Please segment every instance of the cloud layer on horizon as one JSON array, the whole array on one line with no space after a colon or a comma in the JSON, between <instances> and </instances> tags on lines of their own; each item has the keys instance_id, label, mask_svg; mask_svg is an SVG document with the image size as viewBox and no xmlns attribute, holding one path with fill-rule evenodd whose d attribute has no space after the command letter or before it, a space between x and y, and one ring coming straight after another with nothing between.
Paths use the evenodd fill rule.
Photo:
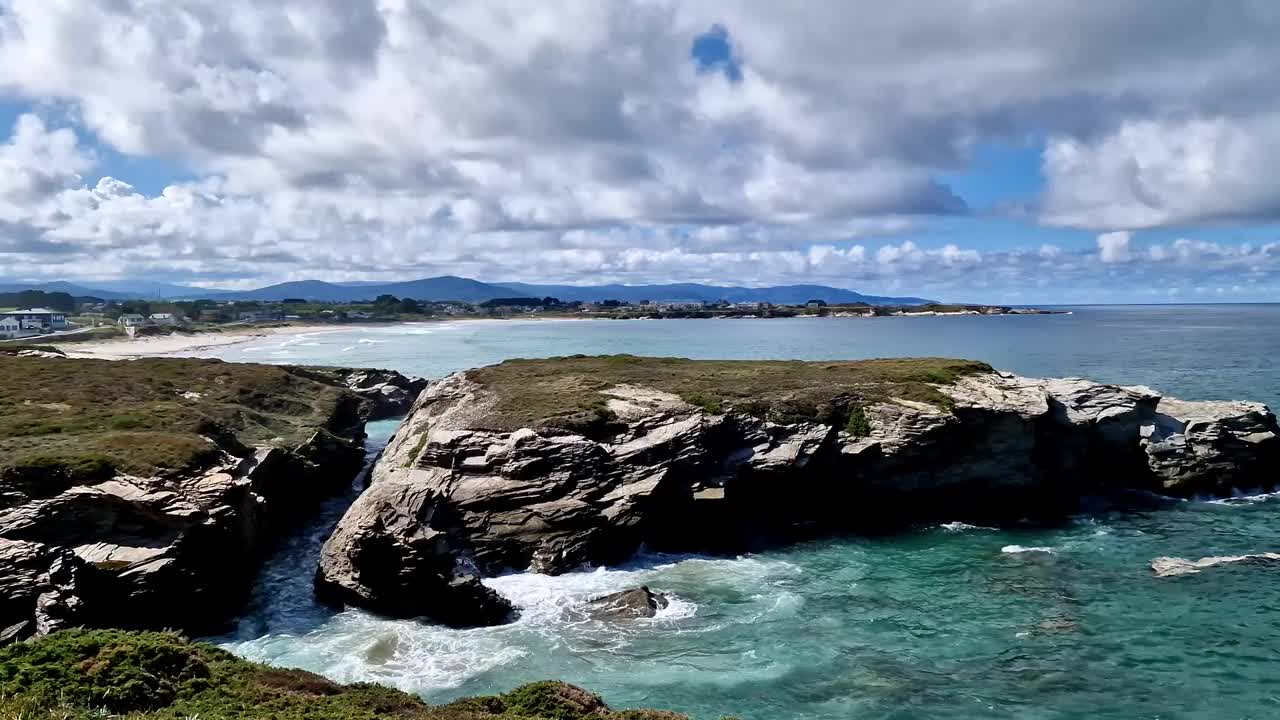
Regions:
<instances>
[{"instance_id":1,"label":"cloud layer on horizon","mask_svg":"<svg viewBox=\"0 0 1280 720\"><path fill-rule=\"evenodd\" d=\"M1268 172L1280 158L1280 99L1259 90L1280 68L1280 6L1242 1L1083 4L965 0L938 14L926 3L805 3L797 7L733 0L681 3L674 0L567 1L534 6L521 0L332 0L286 1L0 0L0 93L25 107L0 155L0 257L29 276L149 275L236 286L294 278L362 279L451 273L485 278L575 282L692 280L748 283L809 282L971 299L1063 296L1077 288L1142 287L1144 292L1276 297L1280 281L1277 245L1213 242L1213 227L1273 222L1280 212L1280 186ZM968 169L979 147L1040 143L1044 193L1013 211L1029 224L1077 229L1081 246L1054 251L1032 237L1023 250L926 239L935 220L974 212L941 177ZM154 195L138 192L127 177L101 177L105 152L162 159L189 173ZM1141 243L1142 230L1189 227L1184 241ZM694 57L690 49L710 32L726 56Z\"/></svg>"}]
</instances>

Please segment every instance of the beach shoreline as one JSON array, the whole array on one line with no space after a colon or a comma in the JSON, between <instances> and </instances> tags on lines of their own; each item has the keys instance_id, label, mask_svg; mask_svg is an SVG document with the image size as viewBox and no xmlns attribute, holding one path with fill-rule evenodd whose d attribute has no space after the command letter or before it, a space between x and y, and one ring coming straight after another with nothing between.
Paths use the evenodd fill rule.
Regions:
<instances>
[{"instance_id":1,"label":"beach shoreline","mask_svg":"<svg viewBox=\"0 0 1280 720\"><path fill-rule=\"evenodd\" d=\"M266 327L245 327L228 331L184 333L136 338L116 338L70 343L49 343L70 358L79 358L119 360L175 355L240 344L270 336L293 336L318 332L334 332L353 327L352 325L309 324Z\"/></svg>"}]
</instances>

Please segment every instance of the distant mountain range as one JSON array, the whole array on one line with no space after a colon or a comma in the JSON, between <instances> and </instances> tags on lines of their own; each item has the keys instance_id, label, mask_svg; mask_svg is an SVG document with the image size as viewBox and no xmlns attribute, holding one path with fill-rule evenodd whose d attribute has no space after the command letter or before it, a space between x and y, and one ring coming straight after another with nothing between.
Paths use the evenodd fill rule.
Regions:
<instances>
[{"instance_id":1,"label":"distant mountain range","mask_svg":"<svg viewBox=\"0 0 1280 720\"><path fill-rule=\"evenodd\" d=\"M794 285L752 288L695 284L574 286L562 285L535 285L520 283L503 283L503 286L524 295L540 297L550 296L566 301L596 302L613 299L628 302L651 301L668 301L713 302L721 300L737 303L763 302L792 305L803 304L811 300L820 300L832 304L851 304L860 302L875 305L909 305L926 304L935 301L914 297L894 297L867 295L848 290L818 285Z\"/></svg>"},{"instance_id":2,"label":"distant mountain range","mask_svg":"<svg viewBox=\"0 0 1280 720\"><path fill-rule=\"evenodd\" d=\"M0 292L15 292L23 290L43 290L47 292L65 292L78 297L94 297L111 300L130 299L197 299L277 301L294 298L322 302L345 302L370 300L384 294L427 301L483 302L492 299L514 297L554 297L564 301L600 302L606 300L672 302L713 302L721 300L738 303L765 302L777 304L802 304L812 300L820 300L831 304L916 305L935 301L916 297L895 297L867 295L848 290L818 285L792 285L756 288L695 284L574 286L570 285L540 285L521 283L487 283L452 275L417 280L387 283L354 282L335 283L313 280L288 282L246 291L219 290L145 281L117 281L94 283L92 287L63 281L43 283L0 283Z\"/></svg>"}]
</instances>

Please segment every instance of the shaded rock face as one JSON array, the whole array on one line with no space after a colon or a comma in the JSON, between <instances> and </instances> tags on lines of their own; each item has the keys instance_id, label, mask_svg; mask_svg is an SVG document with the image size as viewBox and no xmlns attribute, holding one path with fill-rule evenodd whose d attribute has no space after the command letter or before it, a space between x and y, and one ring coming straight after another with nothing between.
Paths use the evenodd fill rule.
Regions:
<instances>
[{"instance_id":1,"label":"shaded rock face","mask_svg":"<svg viewBox=\"0 0 1280 720\"><path fill-rule=\"evenodd\" d=\"M90 485L8 484L0 490L0 637L14 639L73 626L103 626L133 628L175 628L193 632L213 630L241 607L261 558L279 536L305 519L320 501L348 487L364 465L363 421L405 411L404 400L425 384L388 371L316 371L328 382L342 382L358 394L336 404L331 415L306 441L292 447L248 448L233 436L208 436L220 449L220 459L199 472L163 477L116 476Z\"/></svg>"},{"instance_id":2,"label":"shaded rock face","mask_svg":"<svg viewBox=\"0 0 1280 720\"><path fill-rule=\"evenodd\" d=\"M818 423L781 424L734 412L711 414L655 389L620 388L609 404L618 421L618 434L601 440L556 430L499 432L484 429L485 412L497 399L461 373L434 384L424 392L374 468L371 488L357 500L324 549L317 577L318 588L344 587L343 601L402 616L432 616L437 606L455 607L463 601L448 596L452 582L512 569L560 573L588 564L623 561L641 545L664 550L736 551L816 532L875 531L931 519L995 522L1062 516L1084 495L1136 490L1184 496L1276 484L1280 438L1274 415L1262 405L1247 403L1190 403L1167 399L1146 388L1104 385L1076 379L1042 380L993 373L969 376L939 389L951 400L947 409L901 399L865 407L868 433L861 437Z\"/></svg>"},{"instance_id":3,"label":"shaded rock face","mask_svg":"<svg viewBox=\"0 0 1280 720\"><path fill-rule=\"evenodd\" d=\"M432 527L441 520L435 515L442 507L435 489L386 481L373 486L362 495L372 499L352 508L323 548L316 584L317 598L332 604L360 606L384 614L402 617L425 616L433 621L452 626L498 625L514 617L515 609L494 591L481 584L477 576L449 546L447 534Z\"/></svg>"},{"instance_id":4,"label":"shaded rock face","mask_svg":"<svg viewBox=\"0 0 1280 720\"><path fill-rule=\"evenodd\" d=\"M31 632L44 633L72 625L207 630L239 609L262 554L282 531L295 525L322 499L346 487L363 466L364 452L359 438L341 437L319 429L308 442L294 449L264 448L245 458L230 456L197 476L178 479L116 477L95 485L73 487L51 497L37 498L0 512L0 588L17 587L0 606L0 623L25 622Z\"/></svg>"}]
</instances>

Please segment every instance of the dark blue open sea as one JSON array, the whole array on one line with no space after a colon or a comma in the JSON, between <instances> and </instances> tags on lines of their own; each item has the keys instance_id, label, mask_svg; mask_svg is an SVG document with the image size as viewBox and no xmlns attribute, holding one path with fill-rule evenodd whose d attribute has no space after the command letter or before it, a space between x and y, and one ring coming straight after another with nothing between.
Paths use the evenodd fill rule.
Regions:
<instances>
[{"instance_id":1,"label":"dark blue open sea","mask_svg":"<svg viewBox=\"0 0 1280 720\"><path fill-rule=\"evenodd\" d=\"M269 564L239 629L219 641L248 658L312 669L338 679L386 682L435 700L506 690L525 681L556 677L594 689L616 706L648 705L685 711L700 719L732 715L747 719L1195 719L1280 718L1280 567L1232 565L1181 578L1154 578L1147 564L1161 554L1190 557L1280 551L1280 497L1246 496L1228 500L1190 501L1160 511L1084 517L1052 530L1012 531L946 524L888 538L828 540L734 559L644 555L628 565L554 577L521 573L488 581L524 608L522 619L510 626L462 631L321 608L311 600L310 583L319 545L348 499L334 500L327 515L283 549ZM476 321L354 328L290 337L278 336L205 352L228 360L380 366L433 377L510 357L610 353L716 358L842 359L925 355L975 358L1027 375L1079 376L1126 384L1144 384L1186 399L1243 398L1280 405L1280 305L1230 306L1080 307L1070 315L851 319L615 321ZM575 620L569 609L591 594L640 584L675 594L676 601L656 619L622 625ZM370 428L374 447L395 428L392 422Z\"/></svg>"}]
</instances>

